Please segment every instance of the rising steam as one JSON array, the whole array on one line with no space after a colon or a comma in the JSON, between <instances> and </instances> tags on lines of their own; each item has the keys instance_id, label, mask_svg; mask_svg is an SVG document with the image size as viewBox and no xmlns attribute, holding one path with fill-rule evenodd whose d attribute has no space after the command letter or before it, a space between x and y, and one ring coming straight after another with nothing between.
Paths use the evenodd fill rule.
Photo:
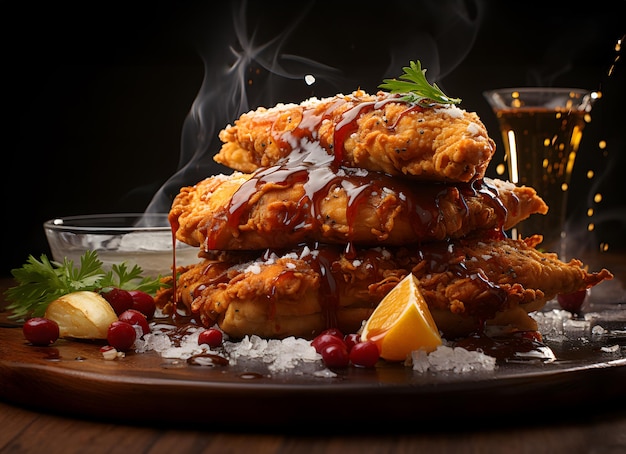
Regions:
<instances>
[{"instance_id":1,"label":"rising steam","mask_svg":"<svg viewBox=\"0 0 626 454\"><path fill-rule=\"evenodd\" d=\"M389 7L394 19L381 22L392 24L400 17L411 28L402 30L393 26L391 31L383 30L386 39L370 42L362 32L363 20L360 1L343 4L346 14L328 14L328 5L314 1L281 10L273 4L273 8L243 1L234 2L230 18L214 18L210 21L226 24L204 43L201 55L204 65L204 79L200 90L183 125L180 157L177 171L155 194L146 212L168 212L174 197L183 185L191 185L209 176L231 171L213 161L213 156L220 148L218 132L246 111L259 106L271 106L279 102L299 102L311 96L324 97L361 88L374 92L384 77L395 77L410 60L420 59L429 72L429 79L435 81L456 67L470 50L477 32L482 10L480 1L451 0L430 5L412 5L408 2L397 2ZM383 49L377 49L378 41L382 41Z\"/></svg>"}]
</instances>

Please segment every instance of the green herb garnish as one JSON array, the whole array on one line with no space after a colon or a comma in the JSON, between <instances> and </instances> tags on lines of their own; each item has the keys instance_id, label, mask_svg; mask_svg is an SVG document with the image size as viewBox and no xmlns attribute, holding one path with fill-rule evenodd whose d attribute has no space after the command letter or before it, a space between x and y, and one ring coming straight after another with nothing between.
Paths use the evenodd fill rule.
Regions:
<instances>
[{"instance_id":1,"label":"green herb garnish","mask_svg":"<svg viewBox=\"0 0 626 454\"><path fill-rule=\"evenodd\" d=\"M384 79L383 84L379 85L379 88L388 90L391 94L405 94L401 99L404 101L417 104L424 107L428 107L434 103L443 104L459 104L462 100L458 98L451 98L444 94L436 84L429 84L425 76L426 69L422 69L419 60L415 62L411 61L409 67L403 67L404 74L397 79Z\"/></svg>"},{"instance_id":2,"label":"green herb garnish","mask_svg":"<svg viewBox=\"0 0 626 454\"><path fill-rule=\"evenodd\" d=\"M6 299L11 303L7 307L12 313L9 318L24 319L30 317L43 316L49 304L60 296L77 291L96 291L108 287L116 287L128 290L141 290L147 293L153 294L164 285L160 282L161 276L153 279L142 276L143 270L138 265L134 265L129 269L126 263L114 264L108 272L103 269L102 264L95 251L87 251L80 257L80 266L75 266L72 260L65 258L63 263L50 261L46 255L42 254L39 260L30 255L23 266L11 271L18 285L5 291Z\"/></svg>"}]
</instances>

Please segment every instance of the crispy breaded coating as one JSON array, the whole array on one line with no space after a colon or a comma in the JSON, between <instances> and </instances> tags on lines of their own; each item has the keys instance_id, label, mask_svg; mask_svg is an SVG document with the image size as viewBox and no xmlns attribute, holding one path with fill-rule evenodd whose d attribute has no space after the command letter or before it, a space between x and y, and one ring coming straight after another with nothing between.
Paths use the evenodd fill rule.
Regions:
<instances>
[{"instance_id":1,"label":"crispy breaded coating","mask_svg":"<svg viewBox=\"0 0 626 454\"><path fill-rule=\"evenodd\" d=\"M224 144L214 160L238 171L250 173L260 168L286 163L293 153L301 153L307 143L318 142L337 164L397 175L413 176L423 180L451 182L468 182L482 177L495 151L495 144L476 113L466 111L454 106L436 106L424 108L401 101L398 96L383 92L371 96L360 90L350 94L321 99L311 99L299 104L280 104L271 108L260 108L242 115L218 134Z\"/></svg>"},{"instance_id":2,"label":"crispy breaded coating","mask_svg":"<svg viewBox=\"0 0 626 454\"><path fill-rule=\"evenodd\" d=\"M328 167L286 169L277 167L273 171L267 170L253 174L236 173L230 176L223 175L209 178L192 187L183 187L173 203L169 216L177 237L182 242L208 250L247 250L291 247L300 243L318 241L323 243L366 245L401 245L450 238L460 238L476 230L508 229L532 214L547 212L547 206L533 189L498 180L486 179L463 185L409 182L374 172L359 171L353 174L343 170L336 173Z\"/></svg>"},{"instance_id":3,"label":"crispy breaded coating","mask_svg":"<svg viewBox=\"0 0 626 454\"><path fill-rule=\"evenodd\" d=\"M283 338L291 335L310 338L330 327L339 327L344 333L356 332L386 294L404 277L411 272L415 274L438 328L447 340L468 335L479 329L483 320L490 325L508 325L508 330L536 330L536 324L527 314L540 308L559 293L569 293L591 287L613 276L605 268L596 273L588 273L576 259L564 264L555 254L538 252L534 246L542 238L534 237L525 241L513 239L441 241L413 247L358 249L349 257L341 247L300 248L277 254L267 252L260 257L249 252L233 253L209 253L203 262L182 271L174 295L172 290L164 290L157 297L157 304L163 308L177 300L199 317L206 326L216 323L230 336L236 338L254 334L264 337Z\"/></svg>"}]
</instances>

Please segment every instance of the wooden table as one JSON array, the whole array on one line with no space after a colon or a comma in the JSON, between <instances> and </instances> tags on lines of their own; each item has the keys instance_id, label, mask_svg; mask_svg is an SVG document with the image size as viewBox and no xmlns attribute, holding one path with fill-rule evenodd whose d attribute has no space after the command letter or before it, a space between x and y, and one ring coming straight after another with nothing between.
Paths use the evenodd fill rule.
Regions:
<instances>
[{"instance_id":1,"label":"wooden table","mask_svg":"<svg viewBox=\"0 0 626 454\"><path fill-rule=\"evenodd\" d=\"M274 433L239 432L235 426L231 432L213 430L209 427L188 429L147 426L118 425L106 422L88 421L33 411L0 402L0 452L31 453L112 453L116 452L137 453L165 453L248 452L258 454L275 453L311 452L344 454L372 452L402 453L406 452L451 453L457 454L502 452L511 453L615 453L626 452L626 416L624 412L613 414L595 414L592 408L581 409L579 422L551 420L550 409L539 409L535 421L505 424L501 427L467 430L462 428L462 421L471 415L452 416L448 421L441 421L440 431L428 432L417 426L412 432L391 433L381 425L379 432L360 433L356 416L353 422L357 430L337 427L334 431L313 430L303 434L286 433L278 427Z\"/></svg>"},{"instance_id":2,"label":"wooden table","mask_svg":"<svg viewBox=\"0 0 626 454\"><path fill-rule=\"evenodd\" d=\"M485 420L470 413L449 415L427 423L387 427L385 414L354 414L353 419L346 418L345 424L325 424L325 414L319 414L319 424L311 424L298 430L270 425L257 430L249 426L243 429L235 423L216 426L208 424L140 424L142 408L133 408L133 402L129 402L128 411L137 414L139 423L135 424L113 422L109 419L90 419L63 414L62 410L51 412L35 407L28 408L20 403L0 402L0 452L72 453L129 452L136 453L209 452L289 453L302 451L346 454L369 452L487 453L492 452L523 453L611 453L626 452L626 410L621 399L619 405L600 405L592 401L581 401L579 407L563 412L557 408L539 407L516 419L515 412L507 411L500 418L498 408L493 408L494 417ZM12 281L2 278L0 286L3 292ZM333 412L333 401L328 401L328 411ZM429 411L417 405L415 412ZM58 397L61 401L73 398L66 395ZM205 411L218 411L208 404Z\"/></svg>"}]
</instances>

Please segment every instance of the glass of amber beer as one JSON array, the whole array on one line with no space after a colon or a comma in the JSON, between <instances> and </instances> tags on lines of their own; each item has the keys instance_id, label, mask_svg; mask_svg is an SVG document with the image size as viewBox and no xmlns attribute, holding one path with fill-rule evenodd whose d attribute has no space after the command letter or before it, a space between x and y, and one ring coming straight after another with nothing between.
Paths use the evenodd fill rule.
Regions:
<instances>
[{"instance_id":1,"label":"glass of amber beer","mask_svg":"<svg viewBox=\"0 0 626 454\"><path fill-rule=\"evenodd\" d=\"M598 93L582 89L530 87L526 88L505 88L483 92L498 120L503 142L510 181L516 184L533 187L549 207L547 215L536 214L516 226L511 232L512 238L524 238L534 234L543 234L543 241L539 248L558 253L562 260L566 258L566 234L564 230L566 218L567 194L573 168L585 125L590 119L590 111Z\"/></svg>"}]
</instances>

